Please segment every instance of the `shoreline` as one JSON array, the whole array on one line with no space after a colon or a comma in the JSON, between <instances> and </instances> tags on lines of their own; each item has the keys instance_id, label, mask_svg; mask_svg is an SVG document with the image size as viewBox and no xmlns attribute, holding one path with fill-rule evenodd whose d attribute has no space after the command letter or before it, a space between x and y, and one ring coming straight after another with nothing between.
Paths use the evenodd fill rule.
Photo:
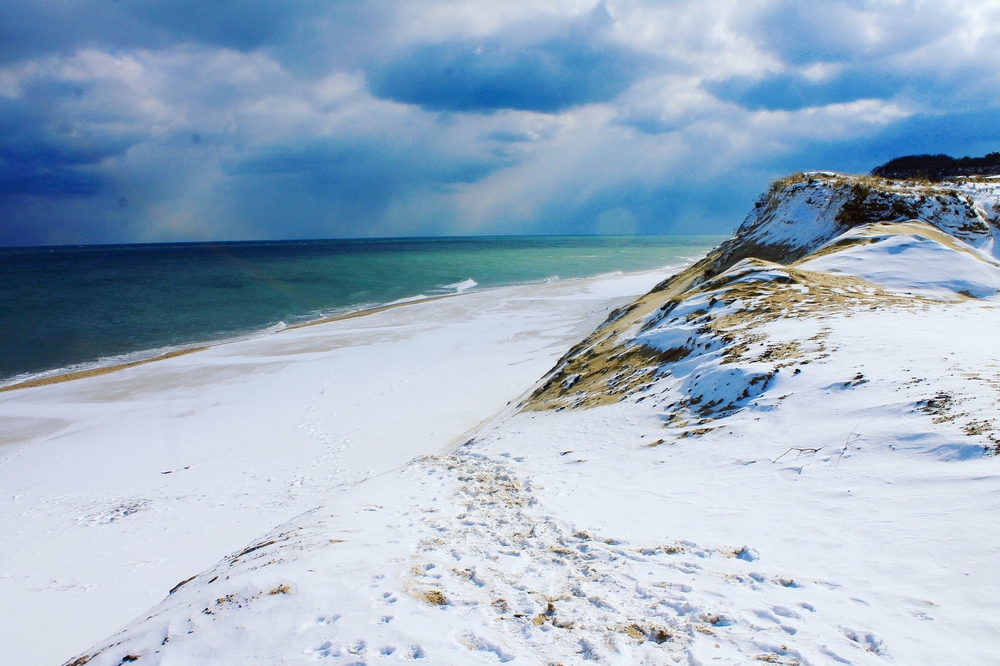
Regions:
<instances>
[{"instance_id":1,"label":"shoreline","mask_svg":"<svg viewBox=\"0 0 1000 666\"><path fill-rule=\"evenodd\" d=\"M109 374L134 367L181 356L240 341L264 336L273 326L239 335L198 344L194 346L168 350L150 357L131 361L123 361L65 372L55 369L29 375L28 379L0 386L0 393L22 389L33 388ZM277 333L362 317L403 307L498 289L544 284L548 281L492 286L424 297L415 297L362 309L292 324L270 332ZM654 272L669 271L677 272L695 262L632 272L620 271L589 276L560 279L566 282L607 278L618 276L636 276ZM153 350L138 350L120 355L137 354ZM100 359L92 363L100 364Z\"/></svg>"},{"instance_id":2,"label":"shoreline","mask_svg":"<svg viewBox=\"0 0 1000 666\"><path fill-rule=\"evenodd\" d=\"M0 386L0 393L8 391L44 386L109 374L122 370L154 362L165 360L260 336L269 329L265 328L253 333L218 340L211 343L171 350L151 357L132 361L127 361L67 372L51 371L57 373ZM463 294L455 293L372 307L348 313L295 324L273 331L275 333L360 317L409 305L458 296Z\"/></svg>"},{"instance_id":3,"label":"shoreline","mask_svg":"<svg viewBox=\"0 0 1000 666\"><path fill-rule=\"evenodd\" d=\"M208 349L207 345L176 350L145 359L59 374L49 376L8 385L0 387L0 392L51 385L96 376L110 374L117 371L188 354Z\"/></svg>"},{"instance_id":4,"label":"shoreline","mask_svg":"<svg viewBox=\"0 0 1000 666\"><path fill-rule=\"evenodd\" d=\"M472 293L471 290L449 294L445 294L390 303L347 313L340 315L336 315L290 325L276 332L279 333L286 330L293 330L338 321L356 318L411 305L445 299Z\"/></svg>"},{"instance_id":5,"label":"shoreline","mask_svg":"<svg viewBox=\"0 0 1000 666\"><path fill-rule=\"evenodd\" d=\"M271 327L267 327L256 331L193 346L170 350L150 357L132 361L126 361L66 372L60 372L59 369L36 373L35 378L0 386L0 393L19 389L32 388L114 373L121 370L206 350L210 348L263 336ZM445 294L386 304L364 309L289 325L270 332L275 334L322 324L356 318L415 304L435 301L471 293L471 290L452 294ZM129 353L142 353L144 350ZM57 374L44 374L51 371Z\"/></svg>"}]
</instances>

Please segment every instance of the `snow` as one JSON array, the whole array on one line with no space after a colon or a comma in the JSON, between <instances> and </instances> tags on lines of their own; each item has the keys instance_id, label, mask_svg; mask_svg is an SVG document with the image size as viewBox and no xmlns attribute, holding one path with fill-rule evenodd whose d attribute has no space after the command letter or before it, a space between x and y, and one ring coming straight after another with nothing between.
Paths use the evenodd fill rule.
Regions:
<instances>
[{"instance_id":1,"label":"snow","mask_svg":"<svg viewBox=\"0 0 1000 666\"><path fill-rule=\"evenodd\" d=\"M852 239L865 239L872 243L855 246L801 263L799 267L810 270L842 273L857 276L877 284L901 290L917 291L925 295L964 294L978 299L995 295L1000 288L1000 273L997 269L998 262L988 255L981 254L961 241L949 237L945 242L933 237L925 225L908 225L914 233L874 229L856 230L837 237L837 241Z\"/></svg>"},{"instance_id":2,"label":"snow","mask_svg":"<svg viewBox=\"0 0 1000 666\"><path fill-rule=\"evenodd\" d=\"M479 291L322 325L292 329L102 376L0 394L0 523L4 536L0 546L0 643L4 664L59 663L84 650L160 601L169 589L283 522L326 501L329 495L404 464L416 455L446 451L468 430L499 411L547 370L566 347L582 338L616 307L647 290L670 272L660 272Z\"/></svg>"},{"instance_id":3,"label":"snow","mask_svg":"<svg viewBox=\"0 0 1000 666\"><path fill-rule=\"evenodd\" d=\"M975 302L900 313L890 321L876 311L824 322L835 331L828 339L850 363L812 362L798 376L784 370L755 408L730 416L722 427L699 437L683 438L681 429L663 426L662 409L673 390L654 403L629 401L592 410L509 413L491 422L455 452L424 458L334 496L324 507L283 525L240 550L269 545L220 562L180 588L118 636L94 662L115 664L130 653L154 663L397 663L421 654L430 663L578 663L590 658L619 663L830 663L991 664L998 635L994 538L1000 496L995 462L959 426L993 411L992 404L965 402L960 423L937 423L916 405L942 389L972 400L983 388L953 375L982 365L993 352L979 325L996 321L995 306ZM798 320L767 327L767 334L782 337L812 333L817 322ZM1000 376L995 364L983 379L996 390Z\"/></svg>"},{"instance_id":4,"label":"snow","mask_svg":"<svg viewBox=\"0 0 1000 666\"><path fill-rule=\"evenodd\" d=\"M740 245L771 249L789 256L802 256L851 228L851 216L843 216L850 203L855 203L855 213L859 218L872 217L872 221L897 222L918 219L986 253L996 252L995 240L1000 233L996 223L1000 216L1000 184L993 182L966 182L932 185L925 183L904 183L867 178L857 178L822 172L811 172L771 191L759 202L737 230L736 238Z\"/></svg>"},{"instance_id":5,"label":"snow","mask_svg":"<svg viewBox=\"0 0 1000 666\"><path fill-rule=\"evenodd\" d=\"M657 276L630 276L482 291L230 345L98 378L3 394L0 413L25 432L0 462L3 569L5 651L19 663L72 658L76 664L392 664L578 664L993 664L1000 639L1000 456L996 406L1000 398L1000 364L993 336L1000 326L1000 277L985 184L945 186L879 186L867 201L890 217L867 224L842 223L849 190L868 181L816 172L774 194L730 243L695 268L718 268L687 282L684 274L608 317L611 308L652 287ZM895 209L927 213L917 222L889 215Z\"/></svg>"}]
</instances>

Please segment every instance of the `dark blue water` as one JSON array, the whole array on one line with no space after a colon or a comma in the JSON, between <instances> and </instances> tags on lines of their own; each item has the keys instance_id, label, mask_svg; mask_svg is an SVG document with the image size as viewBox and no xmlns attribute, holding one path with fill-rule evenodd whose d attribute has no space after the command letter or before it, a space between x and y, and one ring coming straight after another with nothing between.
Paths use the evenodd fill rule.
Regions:
<instances>
[{"instance_id":1,"label":"dark blue water","mask_svg":"<svg viewBox=\"0 0 1000 666\"><path fill-rule=\"evenodd\" d=\"M134 353L222 339L261 330L282 322L289 324L415 296L447 293L476 284L476 288L658 268L697 258L723 239L715 236L656 236L652 237L499 237L214 243L0 249L0 381Z\"/></svg>"}]
</instances>

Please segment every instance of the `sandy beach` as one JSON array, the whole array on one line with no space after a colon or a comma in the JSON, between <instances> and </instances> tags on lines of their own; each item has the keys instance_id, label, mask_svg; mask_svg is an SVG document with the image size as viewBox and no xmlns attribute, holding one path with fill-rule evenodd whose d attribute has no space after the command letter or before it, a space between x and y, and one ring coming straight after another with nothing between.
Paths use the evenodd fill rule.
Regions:
<instances>
[{"instance_id":1,"label":"sandy beach","mask_svg":"<svg viewBox=\"0 0 1000 666\"><path fill-rule=\"evenodd\" d=\"M179 356L204 350L206 347L200 346L170 351L140 360L121 363L114 363L78 371L62 372L49 376L13 383L0 387L1 392L44 386L109 374L149 363L165 360Z\"/></svg>"},{"instance_id":2,"label":"sandy beach","mask_svg":"<svg viewBox=\"0 0 1000 666\"><path fill-rule=\"evenodd\" d=\"M657 272L487 290L418 303L223 345L118 370L4 393L0 398L0 489L0 522L5 536L0 545L0 639L6 664L56 664L68 660L161 601L172 588L293 517L321 505L336 507L338 493L423 455L447 452L470 430L526 392L570 346L584 337L617 307L646 291L669 273Z\"/></svg>"}]
</instances>

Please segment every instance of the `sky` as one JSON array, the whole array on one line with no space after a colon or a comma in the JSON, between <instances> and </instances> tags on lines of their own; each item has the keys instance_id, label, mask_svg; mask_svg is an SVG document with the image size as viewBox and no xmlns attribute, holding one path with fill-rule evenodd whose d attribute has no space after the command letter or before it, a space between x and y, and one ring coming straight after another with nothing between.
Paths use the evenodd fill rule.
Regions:
<instances>
[{"instance_id":1,"label":"sky","mask_svg":"<svg viewBox=\"0 0 1000 666\"><path fill-rule=\"evenodd\" d=\"M675 0L386 0L0 0L0 246L107 243L496 234L731 233L770 181L796 170L828 170L860 174L900 154L980 155L1000 149L1000 1L902 0Z\"/></svg>"}]
</instances>

